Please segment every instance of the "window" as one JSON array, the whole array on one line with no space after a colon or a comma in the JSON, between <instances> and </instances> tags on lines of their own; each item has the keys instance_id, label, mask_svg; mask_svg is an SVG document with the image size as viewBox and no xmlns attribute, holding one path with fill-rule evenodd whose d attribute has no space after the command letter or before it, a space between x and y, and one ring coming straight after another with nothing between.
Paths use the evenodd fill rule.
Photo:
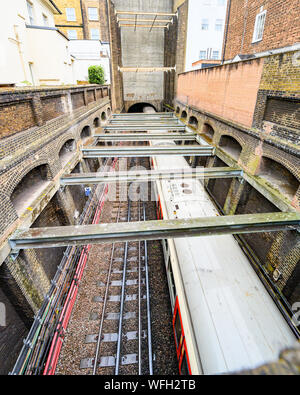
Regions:
<instances>
[{"instance_id":1,"label":"window","mask_svg":"<svg viewBox=\"0 0 300 395\"><path fill-rule=\"evenodd\" d=\"M43 22L44 26L49 26L49 24L48 17L44 14L42 15L43 19Z\"/></svg>"},{"instance_id":2,"label":"window","mask_svg":"<svg viewBox=\"0 0 300 395\"><path fill-rule=\"evenodd\" d=\"M215 30L218 31L222 31L223 29L223 20L221 19L217 19L215 25Z\"/></svg>"},{"instance_id":3,"label":"window","mask_svg":"<svg viewBox=\"0 0 300 395\"><path fill-rule=\"evenodd\" d=\"M30 24L33 25L34 25L34 17L33 6L28 0L27 3L27 7L29 19Z\"/></svg>"},{"instance_id":4,"label":"window","mask_svg":"<svg viewBox=\"0 0 300 395\"><path fill-rule=\"evenodd\" d=\"M206 59L206 51L204 50L203 52L201 49L199 56L200 60L205 59Z\"/></svg>"},{"instance_id":5,"label":"window","mask_svg":"<svg viewBox=\"0 0 300 395\"><path fill-rule=\"evenodd\" d=\"M76 21L76 19L75 8L66 8L66 13L67 21Z\"/></svg>"},{"instance_id":6,"label":"window","mask_svg":"<svg viewBox=\"0 0 300 395\"><path fill-rule=\"evenodd\" d=\"M212 59L214 60L218 60L219 58L219 51L212 51Z\"/></svg>"},{"instance_id":7,"label":"window","mask_svg":"<svg viewBox=\"0 0 300 395\"><path fill-rule=\"evenodd\" d=\"M88 8L88 12L89 20L94 21L98 21L99 17L98 19L98 9L96 8Z\"/></svg>"},{"instance_id":8,"label":"window","mask_svg":"<svg viewBox=\"0 0 300 395\"><path fill-rule=\"evenodd\" d=\"M257 15L256 17L254 30L252 42L253 43L257 42L262 40L263 36L264 29L266 17L266 10Z\"/></svg>"},{"instance_id":9,"label":"window","mask_svg":"<svg viewBox=\"0 0 300 395\"><path fill-rule=\"evenodd\" d=\"M77 31L75 30L68 30L68 37L70 40L74 40L77 39Z\"/></svg>"},{"instance_id":10,"label":"window","mask_svg":"<svg viewBox=\"0 0 300 395\"><path fill-rule=\"evenodd\" d=\"M181 322L180 321L179 311L177 311L175 322L175 329L176 339L177 349L180 345L180 342L182 334Z\"/></svg>"},{"instance_id":11,"label":"window","mask_svg":"<svg viewBox=\"0 0 300 395\"><path fill-rule=\"evenodd\" d=\"M90 38L93 40L100 40L100 34L99 29L98 29L92 28L94 29L90 29Z\"/></svg>"},{"instance_id":12,"label":"window","mask_svg":"<svg viewBox=\"0 0 300 395\"><path fill-rule=\"evenodd\" d=\"M208 30L209 28L209 20L207 19L202 19L201 26L201 30Z\"/></svg>"}]
</instances>

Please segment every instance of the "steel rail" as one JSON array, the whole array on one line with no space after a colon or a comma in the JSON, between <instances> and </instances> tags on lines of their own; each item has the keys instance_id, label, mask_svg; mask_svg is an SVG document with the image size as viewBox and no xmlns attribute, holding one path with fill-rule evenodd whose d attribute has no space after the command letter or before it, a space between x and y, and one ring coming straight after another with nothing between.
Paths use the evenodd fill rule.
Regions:
<instances>
[{"instance_id":1,"label":"steel rail","mask_svg":"<svg viewBox=\"0 0 300 395\"><path fill-rule=\"evenodd\" d=\"M126 276L127 263L128 249L128 240L127 242L126 240L124 249L126 250L124 252L123 267L122 285L121 298L120 313L119 320L118 335L117 346L117 350L115 366L115 375L119 375L120 356L121 352L122 330L123 319L124 303L125 290ZM130 200L128 200L128 210L127 221L130 222L131 210Z\"/></svg>"},{"instance_id":2,"label":"steel rail","mask_svg":"<svg viewBox=\"0 0 300 395\"><path fill-rule=\"evenodd\" d=\"M93 375L96 375L96 372L98 367L98 363L99 355L101 344L103 327L105 316L105 314L107 303L109 289L112 270L114 256L115 248L115 243L113 243L112 248L109 270L108 272L106 286L102 311L101 318L100 327L99 327L97 343L93 370ZM120 204L118 210L116 223L117 222L118 224L120 216L121 204Z\"/></svg>"},{"instance_id":3,"label":"steel rail","mask_svg":"<svg viewBox=\"0 0 300 395\"><path fill-rule=\"evenodd\" d=\"M149 374L153 376L153 363L152 342L151 321L150 296L149 277L148 261L148 257L147 242L148 241L144 240L144 246L145 252L144 250L145 260L145 268L146 286L146 290L147 312L147 330L148 348L149 370ZM146 221L146 214L145 203L143 203L143 217L145 223Z\"/></svg>"},{"instance_id":4,"label":"steel rail","mask_svg":"<svg viewBox=\"0 0 300 395\"><path fill-rule=\"evenodd\" d=\"M142 324L141 319L142 321L141 314L141 241L139 241L138 258L139 265L138 268L138 357L139 375L142 375L142 344L141 340L142 334ZM141 205L139 200L138 212L139 210L139 223L141 220Z\"/></svg>"}]
</instances>

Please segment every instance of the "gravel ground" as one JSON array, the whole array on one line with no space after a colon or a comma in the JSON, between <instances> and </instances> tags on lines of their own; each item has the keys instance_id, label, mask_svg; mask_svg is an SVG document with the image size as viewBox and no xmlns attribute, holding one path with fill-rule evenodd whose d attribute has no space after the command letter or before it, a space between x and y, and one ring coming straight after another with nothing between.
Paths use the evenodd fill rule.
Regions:
<instances>
[{"instance_id":1,"label":"gravel ground","mask_svg":"<svg viewBox=\"0 0 300 395\"><path fill-rule=\"evenodd\" d=\"M104 297L105 289L112 251L112 245L104 244L91 246L86 268L80 285L78 294L69 325L65 336L64 343L56 371L56 375L87 375L92 374L92 369L81 369L80 364L82 359L95 357L96 343L86 343L86 336L98 333L99 329L103 303L95 300L95 297ZM149 277L152 338L152 345L154 360L153 364L154 374L159 375L178 375L178 368L172 326L172 316L162 250L160 241L151 241L147 243L148 252ZM111 281L121 280L124 252L124 243L115 243L113 270ZM107 201L104 205L100 220L101 223L116 222L119 207L119 203ZM129 246L127 264L129 271L135 270L138 265L137 254L138 256L139 243L133 241ZM123 338L121 350L121 355L138 353L138 342L133 340L127 341ZM110 356L116 354L116 342L106 343L102 342L100 356ZM104 320L103 333L118 333L118 320ZM137 331L138 325L138 319L123 320L123 334L129 331ZM147 220L156 218L155 202L146 202L146 209ZM120 366L120 374L138 374L137 364L133 365ZM131 311L138 311L138 300L124 303L125 313ZM107 302L106 314L120 311L120 303ZM125 222L127 215L127 202L121 204L120 222ZM114 368L98 368L97 374L114 374ZM121 288L117 286L110 286L108 295L119 295ZM126 294L138 294L138 286L132 285L126 289ZM132 203L132 220L137 220L138 215L137 204ZM126 280L137 279L138 273L134 271L126 274ZM147 356L147 339L143 339L142 344L142 353ZM143 314L142 329L147 329L146 314ZM148 367L146 361L143 365L143 373L148 373ZM142 311L146 312L146 301L142 300ZM144 253L142 241L141 246L141 257ZM142 294L146 293L145 286L142 286ZM144 270L141 278L145 278Z\"/></svg>"}]
</instances>

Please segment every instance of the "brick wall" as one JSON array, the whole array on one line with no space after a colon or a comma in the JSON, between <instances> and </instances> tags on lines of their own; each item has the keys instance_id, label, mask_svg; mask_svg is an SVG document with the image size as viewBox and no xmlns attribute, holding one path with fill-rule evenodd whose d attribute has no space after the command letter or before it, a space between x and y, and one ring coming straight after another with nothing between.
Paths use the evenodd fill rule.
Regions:
<instances>
[{"instance_id":1,"label":"brick wall","mask_svg":"<svg viewBox=\"0 0 300 395\"><path fill-rule=\"evenodd\" d=\"M117 18L115 13L115 9L114 5L111 0L108 1L109 29L109 33L111 56L111 68L112 90L111 98L112 102L112 109L114 112L118 112L122 111L124 107L123 92L123 80L122 73L118 69L118 67L122 67L122 60L121 41L120 30L117 23Z\"/></svg>"},{"instance_id":2,"label":"brick wall","mask_svg":"<svg viewBox=\"0 0 300 395\"><path fill-rule=\"evenodd\" d=\"M80 108L84 108L90 103L95 101L96 96L98 101L102 97L109 96L111 87L105 86L89 85L84 87L64 88L52 88L30 89L17 88L11 91L4 91L0 92L0 139L15 135L19 137L19 132L42 126L47 122L54 120L64 114L68 115L72 111ZM4 154L0 152L0 158Z\"/></svg>"},{"instance_id":3,"label":"brick wall","mask_svg":"<svg viewBox=\"0 0 300 395\"><path fill-rule=\"evenodd\" d=\"M77 34L77 39L84 39L83 20L82 15L81 4L81 0L55 0L56 4L63 14L59 15L54 15L55 21L56 26L68 37L68 30L76 30ZM76 16L76 21L67 21L66 12L66 8L74 8Z\"/></svg>"},{"instance_id":4,"label":"brick wall","mask_svg":"<svg viewBox=\"0 0 300 395\"><path fill-rule=\"evenodd\" d=\"M225 53L225 60L233 59L238 54L251 54L291 45L300 41L300 24L296 22L299 15L299 0L231 0L230 18ZM256 43L252 43L254 29L256 16L260 11L261 7L267 11L263 39Z\"/></svg>"},{"instance_id":5,"label":"brick wall","mask_svg":"<svg viewBox=\"0 0 300 395\"><path fill-rule=\"evenodd\" d=\"M297 145L300 143L299 121L300 95L300 74L299 69L300 65L297 59L297 52L293 51L282 54L270 56L265 58L264 67L257 96L257 102L253 120L253 127L261 129L264 133Z\"/></svg>"},{"instance_id":6,"label":"brick wall","mask_svg":"<svg viewBox=\"0 0 300 395\"><path fill-rule=\"evenodd\" d=\"M182 103L196 107L224 118L246 126L252 126L254 112L256 106L257 94L259 87L264 64L264 58L250 61L227 65L219 66L207 69L194 71L180 74L178 78L177 99Z\"/></svg>"},{"instance_id":7,"label":"brick wall","mask_svg":"<svg viewBox=\"0 0 300 395\"><path fill-rule=\"evenodd\" d=\"M54 97L50 97L42 98L41 101L43 117L43 121L46 122L59 116L63 114L64 110L61 96L52 96Z\"/></svg>"},{"instance_id":8,"label":"brick wall","mask_svg":"<svg viewBox=\"0 0 300 395\"><path fill-rule=\"evenodd\" d=\"M0 138L2 138L32 127L36 125L36 121L31 101L23 101L25 102L6 103L4 102L0 104Z\"/></svg>"},{"instance_id":9,"label":"brick wall","mask_svg":"<svg viewBox=\"0 0 300 395\"><path fill-rule=\"evenodd\" d=\"M195 117L197 121L196 131L206 140L216 148L216 157L212 157L202 161L199 165L210 167L230 166L243 168L245 175L245 180L242 184L238 179L228 180L210 180L205 183L207 189L221 209L226 215L300 210L300 156L299 149L293 149L282 140L280 144L256 131L225 120L212 114L207 113L198 108L190 106L175 100L178 117L185 111L187 116L184 122L188 123L190 117ZM299 233L295 232L287 232L263 233L243 235L244 240L248 244L271 279L276 285L277 289L284 293L291 304L299 294L299 276L300 242ZM230 145L222 145L225 137L228 141L229 137L235 141L235 146L240 146L240 152L236 153ZM276 283L273 275L275 269L280 272L280 277ZM286 194L288 186L294 195Z\"/></svg>"}]
</instances>

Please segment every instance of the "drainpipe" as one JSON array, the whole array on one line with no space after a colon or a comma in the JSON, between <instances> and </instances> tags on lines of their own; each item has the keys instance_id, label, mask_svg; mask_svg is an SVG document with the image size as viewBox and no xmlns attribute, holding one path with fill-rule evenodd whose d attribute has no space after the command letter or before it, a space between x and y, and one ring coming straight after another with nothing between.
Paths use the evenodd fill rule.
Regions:
<instances>
[{"instance_id":1,"label":"drainpipe","mask_svg":"<svg viewBox=\"0 0 300 395\"><path fill-rule=\"evenodd\" d=\"M228 0L227 16L226 21L226 29L225 33L224 42L222 58L222 64L224 63L225 57L226 48L228 32L229 24L230 15L231 7L231 0Z\"/></svg>"},{"instance_id":2,"label":"drainpipe","mask_svg":"<svg viewBox=\"0 0 300 395\"><path fill-rule=\"evenodd\" d=\"M86 14L83 4L83 2L84 1L80 0L80 5L82 16L83 33L83 39L88 39L87 25Z\"/></svg>"}]
</instances>

